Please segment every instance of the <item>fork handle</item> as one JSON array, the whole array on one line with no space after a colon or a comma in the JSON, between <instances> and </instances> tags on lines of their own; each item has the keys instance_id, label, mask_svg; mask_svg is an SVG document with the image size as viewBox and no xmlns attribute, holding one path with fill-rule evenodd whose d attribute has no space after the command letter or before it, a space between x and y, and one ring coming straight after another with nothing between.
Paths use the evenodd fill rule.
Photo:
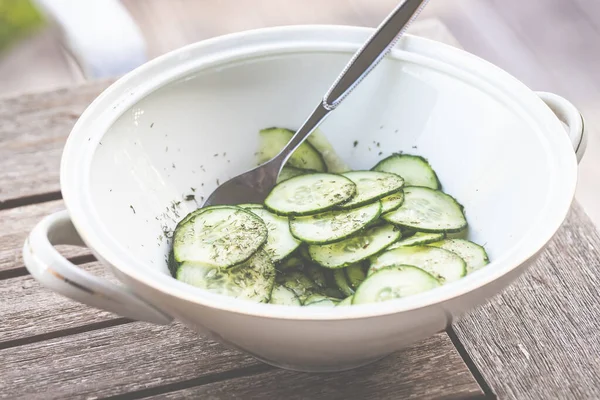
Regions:
<instances>
[{"instance_id":1,"label":"fork handle","mask_svg":"<svg viewBox=\"0 0 600 400\"><path fill-rule=\"evenodd\" d=\"M362 47L357 51L325 95L323 99L324 108L332 110L340 104L349 94L378 64L398 41L408 26L418 15L421 10L426 4L428 0L403 0L387 17Z\"/></svg>"},{"instance_id":2,"label":"fork handle","mask_svg":"<svg viewBox=\"0 0 600 400\"><path fill-rule=\"evenodd\" d=\"M380 25L363 46L357 51L325 95L321 102L276 158L280 161L280 168L284 165L295 149L316 129L329 113L337 107L364 78L370 73L397 42L407 27L429 0L404 0L396 7Z\"/></svg>"}]
</instances>

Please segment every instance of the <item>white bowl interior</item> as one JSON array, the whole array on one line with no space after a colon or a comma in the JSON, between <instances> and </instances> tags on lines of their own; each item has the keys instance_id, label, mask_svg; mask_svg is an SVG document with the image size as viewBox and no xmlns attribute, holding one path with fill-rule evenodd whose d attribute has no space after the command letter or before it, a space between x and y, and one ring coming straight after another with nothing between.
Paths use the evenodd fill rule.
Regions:
<instances>
[{"instance_id":1,"label":"white bowl interior","mask_svg":"<svg viewBox=\"0 0 600 400\"><path fill-rule=\"evenodd\" d=\"M192 194L198 203L223 181L255 165L255 153L258 148L258 131L264 127L280 126L296 129L310 113L349 58L350 52L303 51L272 55L259 55L189 74L150 93L121 116L104 135L94 154L90 178L93 206L108 233L145 266L168 274L166 259L170 244L164 232L170 232L180 218L197 207L197 202L184 200ZM518 248L517 244L531 231L546 209L554 180L553 173L560 165L553 164L544 132L519 104L490 85L474 85L468 76L459 77L433 64L424 65L406 52L398 51L378 67L323 124L321 129L339 154L352 168L368 169L381 159L395 152L415 153L426 157L439 175L444 190L458 199L465 207L470 228L469 237L487 248L492 260Z\"/></svg>"}]
</instances>

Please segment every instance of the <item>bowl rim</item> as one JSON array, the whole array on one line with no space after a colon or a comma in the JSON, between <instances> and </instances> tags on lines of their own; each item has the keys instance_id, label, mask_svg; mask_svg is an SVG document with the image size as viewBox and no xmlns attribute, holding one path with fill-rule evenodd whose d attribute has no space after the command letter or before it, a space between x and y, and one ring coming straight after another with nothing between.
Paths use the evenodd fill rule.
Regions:
<instances>
[{"instance_id":1,"label":"bowl rim","mask_svg":"<svg viewBox=\"0 0 600 400\"><path fill-rule=\"evenodd\" d=\"M493 282L534 258L554 235L566 217L574 197L577 178L577 161L569 139L557 118L539 97L522 83L498 67L462 50L431 40L405 34L388 57L405 60L412 59L426 65L442 68L459 79L470 77L498 95L526 110L525 117L535 123L547 142L549 136L562 144L552 147L546 144L547 151L560 160L561 168L554 168L554 174L552 203L548 200L538 218L545 220L530 233L527 250L516 251L524 246L523 239L513 247L512 252L492 261L489 266L434 290L389 302L328 309L297 307L291 313L289 307L276 305L255 303L206 292L173 279L164 279L164 273L149 268L120 248L104 229L93 209L89 189L89 171L95 150L104 134L114 121L139 100L161 87L200 68L209 68L237 56L234 52L244 49L250 54L257 54L258 49L278 52L303 49L335 49L352 55L374 29L340 25L297 25L264 28L228 34L185 46L156 58L121 77L100 94L86 109L73 127L63 151L60 174L61 188L65 204L74 225L83 240L99 258L129 279L174 298L198 305L240 314L290 320L338 320L368 318L415 310L439 304L457 298ZM160 309L162 305L149 302Z\"/></svg>"}]
</instances>

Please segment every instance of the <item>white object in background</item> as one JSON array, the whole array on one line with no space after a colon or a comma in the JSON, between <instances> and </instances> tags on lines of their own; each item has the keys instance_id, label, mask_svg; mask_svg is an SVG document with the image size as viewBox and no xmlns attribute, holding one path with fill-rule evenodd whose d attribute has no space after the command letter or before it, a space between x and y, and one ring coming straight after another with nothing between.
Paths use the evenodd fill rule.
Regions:
<instances>
[{"instance_id":1,"label":"white object in background","mask_svg":"<svg viewBox=\"0 0 600 400\"><path fill-rule=\"evenodd\" d=\"M105 78L118 76L126 73L144 63L147 59L145 42L140 30L123 5L117 0L35 0L42 10L58 23L62 30L66 46L81 68L84 75L88 78Z\"/></svg>"}]
</instances>

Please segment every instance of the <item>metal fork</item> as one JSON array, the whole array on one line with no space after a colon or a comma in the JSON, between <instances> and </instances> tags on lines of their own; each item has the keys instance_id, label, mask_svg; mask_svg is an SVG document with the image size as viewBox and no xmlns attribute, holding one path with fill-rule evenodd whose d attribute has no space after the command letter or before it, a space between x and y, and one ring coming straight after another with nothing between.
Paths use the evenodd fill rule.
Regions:
<instances>
[{"instance_id":1,"label":"metal fork","mask_svg":"<svg viewBox=\"0 0 600 400\"><path fill-rule=\"evenodd\" d=\"M325 95L317 107L278 155L265 163L255 168L237 176L223 183L208 197L203 206L223 204L262 203L276 183L278 175L288 159L296 149L376 66L397 42L407 27L418 15L428 0L405 0L393 10L361 48L357 51Z\"/></svg>"}]
</instances>

